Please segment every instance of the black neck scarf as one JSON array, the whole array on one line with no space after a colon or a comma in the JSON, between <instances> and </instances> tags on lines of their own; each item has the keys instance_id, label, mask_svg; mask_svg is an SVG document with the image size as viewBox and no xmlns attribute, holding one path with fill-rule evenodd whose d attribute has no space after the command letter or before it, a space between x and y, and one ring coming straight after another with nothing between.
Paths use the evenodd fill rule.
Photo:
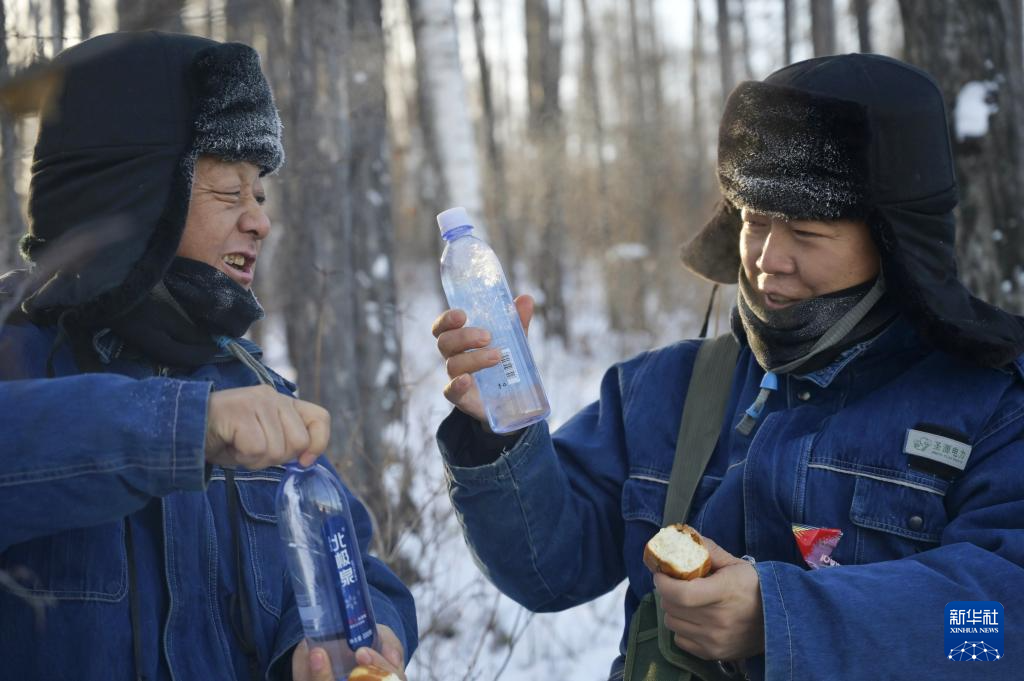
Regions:
<instances>
[{"instance_id":1,"label":"black neck scarf","mask_svg":"<svg viewBox=\"0 0 1024 681\"><path fill-rule=\"evenodd\" d=\"M264 312L252 291L242 287L221 271L209 265L190 259L175 257L162 281L143 302L111 325L112 330L133 349L163 365L181 368L193 368L209 362L220 349L212 337L222 335L234 338L242 336L253 322L263 318Z\"/></svg>"},{"instance_id":2,"label":"black neck scarf","mask_svg":"<svg viewBox=\"0 0 1024 681\"><path fill-rule=\"evenodd\" d=\"M768 371L784 366L807 355L818 340L865 297L877 282L873 280L845 289L794 303L780 310L769 310L763 304L761 299L741 269L737 294L737 305L733 308L731 321L734 334L746 340L759 364ZM896 317L898 310L887 293L866 312L846 336L826 350L814 355L798 366L801 373L817 370L829 364L846 349L874 335Z\"/></svg>"}]
</instances>

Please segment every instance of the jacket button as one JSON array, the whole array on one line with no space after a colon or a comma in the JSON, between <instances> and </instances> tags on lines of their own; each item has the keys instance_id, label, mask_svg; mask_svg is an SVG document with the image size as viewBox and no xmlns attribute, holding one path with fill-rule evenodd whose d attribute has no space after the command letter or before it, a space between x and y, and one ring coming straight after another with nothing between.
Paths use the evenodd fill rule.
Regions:
<instances>
[{"instance_id":1,"label":"jacket button","mask_svg":"<svg viewBox=\"0 0 1024 681\"><path fill-rule=\"evenodd\" d=\"M916 531L921 530L924 525L924 520L920 515L915 515L910 517L908 521L908 525L909 529Z\"/></svg>"},{"instance_id":2,"label":"jacket button","mask_svg":"<svg viewBox=\"0 0 1024 681\"><path fill-rule=\"evenodd\" d=\"M803 390L796 394L797 398L802 401L806 401L810 399L811 394L808 390Z\"/></svg>"}]
</instances>

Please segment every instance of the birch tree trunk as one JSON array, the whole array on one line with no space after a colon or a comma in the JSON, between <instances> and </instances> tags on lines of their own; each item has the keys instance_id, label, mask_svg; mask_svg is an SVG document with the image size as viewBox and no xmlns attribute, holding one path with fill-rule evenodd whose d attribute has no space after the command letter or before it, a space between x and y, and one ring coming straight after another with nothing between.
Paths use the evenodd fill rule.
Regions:
<instances>
[{"instance_id":1,"label":"birch tree trunk","mask_svg":"<svg viewBox=\"0 0 1024 681\"><path fill-rule=\"evenodd\" d=\"M378 520L378 541L390 555L401 534L418 519L408 517L415 505L409 500L407 486L388 494L383 484L385 469L398 460L397 453L383 439L388 426L402 421L401 358L399 319L395 275L395 235L391 212L390 144L388 134L388 108L384 82L385 52L381 0L349 0L350 47L347 72L348 112L351 128L349 152L349 180L352 214L355 317L351 332L355 340L358 372L362 467L365 471L357 476L364 499Z\"/></svg>"},{"instance_id":2,"label":"birch tree trunk","mask_svg":"<svg viewBox=\"0 0 1024 681\"><path fill-rule=\"evenodd\" d=\"M292 11L291 68L292 90L290 124L285 126L288 155L302 163L291 162L288 170L291 228L282 240L279 251L286 287L281 291L290 358L297 371L301 398L323 405L332 415L330 458L350 486L362 493L372 476L364 465L356 340L358 329L355 306L356 279L353 258L352 198L350 194L348 153L351 145L345 67L349 46L348 3L337 0L295 0Z\"/></svg>"},{"instance_id":3,"label":"birch tree trunk","mask_svg":"<svg viewBox=\"0 0 1024 681\"><path fill-rule=\"evenodd\" d=\"M741 47L743 62L744 78L748 80L754 77L751 59L751 54L752 42L749 33L749 25L747 13L747 5L745 0L736 0L738 4L738 15L741 32Z\"/></svg>"},{"instance_id":4,"label":"birch tree trunk","mask_svg":"<svg viewBox=\"0 0 1024 681\"><path fill-rule=\"evenodd\" d=\"M226 40L240 42L257 49L256 35L264 36L266 41L261 53L261 65L274 93L275 101L282 115L287 117L288 58L284 16L279 0L238 0L223 0L223 12L224 36ZM282 175L265 179L266 187L274 200L267 204L272 224L283 223L287 204L289 183L281 178L289 176L290 166L286 166ZM276 267L267 276L257 277L253 290L271 319L279 310L278 291L283 285ZM272 232L272 236L263 246L263 257L270 262L274 261L280 234ZM266 343L267 324L256 324L249 330L251 340L264 347ZM213 0L206 0L206 36L214 36L215 12Z\"/></svg>"},{"instance_id":5,"label":"birch tree trunk","mask_svg":"<svg viewBox=\"0 0 1024 681\"><path fill-rule=\"evenodd\" d=\"M118 30L123 31L154 29L175 32L183 32L184 28L181 16L186 0L117 0L116 5L118 17Z\"/></svg>"},{"instance_id":6,"label":"birch tree trunk","mask_svg":"<svg viewBox=\"0 0 1024 681\"><path fill-rule=\"evenodd\" d=\"M546 0L525 0L525 20L527 44L527 78L531 143L535 151L534 157L540 164L539 200L535 201L534 208L539 209L541 240L535 259L535 273L544 298L539 310L548 334L558 338L566 345L569 337L569 323L564 291L565 284L563 260L566 242L563 201L565 166L565 142L559 98L559 83L561 71L561 19L553 21Z\"/></svg>"},{"instance_id":7,"label":"birch tree trunk","mask_svg":"<svg viewBox=\"0 0 1024 681\"><path fill-rule=\"evenodd\" d=\"M608 168L604 153L606 138L601 98L601 90L597 75L597 47L593 29L593 24L588 0L579 0L581 15L581 38L582 42L581 77L581 97L584 109L588 116L593 138L593 153L598 172L598 212L598 233L602 250L611 245L611 222L608 202L609 196Z\"/></svg>"},{"instance_id":8,"label":"birch tree trunk","mask_svg":"<svg viewBox=\"0 0 1024 681\"><path fill-rule=\"evenodd\" d=\"M28 5L28 12L34 31L34 58L37 60L43 60L46 56L46 34L43 28L43 21L42 0L29 0Z\"/></svg>"},{"instance_id":9,"label":"birch tree trunk","mask_svg":"<svg viewBox=\"0 0 1024 681\"><path fill-rule=\"evenodd\" d=\"M693 2L692 45L689 81L691 108L691 130L693 157L690 166L691 177L690 190L690 200L691 210L696 210L702 205L707 188L705 176L708 172L708 161L706 129L703 107L703 93L701 85L701 74L704 64L703 19L699 2Z\"/></svg>"},{"instance_id":10,"label":"birch tree trunk","mask_svg":"<svg viewBox=\"0 0 1024 681\"><path fill-rule=\"evenodd\" d=\"M872 53L872 46L870 24L870 16L871 0L853 0L853 9L857 20L859 51L863 53Z\"/></svg>"},{"instance_id":11,"label":"birch tree trunk","mask_svg":"<svg viewBox=\"0 0 1024 681\"><path fill-rule=\"evenodd\" d=\"M835 54L836 46L834 0L812 0L810 4L812 36L813 47L815 56L821 56Z\"/></svg>"},{"instance_id":12,"label":"birch tree trunk","mask_svg":"<svg viewBox=\"0 0 1024 681\"><path fill-rule=\"evenodd\" d=\"M438 188L437 203L445 208L456 205L464 206L475 223L477 233L487 239L487 234L479 168L466 87L459 56L459 47L453 0L408 0L416 51L421 123L424 127L425 146L435 146L442 179Z\"/></svg>"},{"instance_id":13,"label":"birch tree trunk","mask_svg":"<svg viewBox=\"0 0 1024 681\"><path fill-rule=\"evenodd\" d=\"M256 30L254 13L251 0L224 0L224 19L227 40L240 42L254 47L254 38ZM269 26L265 27L268 33L274 31L280 31L281 27Z\"/></svg>"},{"instance_id":14,"label":"birch tree trunk","mask_svg":"<svg viewBox=\"0 0 1024 681\"><path fill-rule=\"evenodd\" d=\"M91 0L78 0L77 6L78 10L78 16L80 36L83 41L92 35L92 13Z\"/></svg>"},{"instance_id":15,"label":"birch tree trunk","mask_svg":"<svg viewBox=\"0 0 1024 681\"><path fill-rule=\"evenodd\" d=\"M793 0L783 0L783 34L784 38L783 45L783 65L789 65L792 61L793 44L792 35L793 13Z\"/></svg>"},{"instance_id":16,"label":"birch tree trunk","mask_svg":"<svg viewBox=\"0 0 1024 681\"><path fill-rule=\"evenodd\" d=\"M411 144L413 151L412 173L415 177L416 197L414 216L414 223L418 228L416 232L423 251L440 256L442 247L437 234L430 229L436 215L452 205L445 176L437 130L437 119L441 114L435 114L434 109L437 104L428 84L427 59L421 56L417 47L415 63L415 76L416 80L414 125L412 124ZM408 0L408 9L415 44L423 41L416 37L420 29L413 18L413 5L421 0ZM445 296L438 276L436 283L436 290L444 302Z\"/></svg>"},{"instance_id":17,"label":"birch tree trunk","mask_svg":"<svg viewBox=\"0 0 1024 681\"><path fill-rule=\"evenodd\" d=\"M50 18L51 24L51 34L53 54L59 53L64 48L64 38L66 22L66 4L65 0L51 0Z\"/></svg>"},{"instance_id":18,"label":"birch tree trunk","mask_svg":"<svg viewBox=\"0 0 1024 681\"><path fill-rule=\"evenodd\" d=\"M0 268L4 273L15 267L20 261L17 251L17 242L26 229L22 215L20 198L15 187L15 182L19 168L20 147L15 117L0 106L0 219L2 223L0 231ZM5 8L0 2L0 31L5 36L0 42L0 74L6 78L13 73L6 41L7 24Z\"/></svg>"},{"instance_id":19,"label":"birch tree trunk","mask_svg":"<svg viewBox=\"0 0 1024 681\"><path fill-rule=\"evenodd\" d=\"M1024 75L1021 54L1020 0L979 0L967 3L944 0L900 0L907 59L929 71L939 82L949 111L960 196L957 247L962 279L978 296L1017 313L1024 312L1024 206L1019 197L1024 181Z\"/></svg>"},{"instance_id":20,"label":"birch tree trunk","mask_svg":"<svg viewBox=\"0 0 1024 681\"><path fill-rule=\"evenodd\" d=\"M597 170L596 207L595 211L598 252L603 254L602 260L607 317L612 328L616 329L625 328L624 311L625 305L618 294L617 265L612 256L613 237L610 214L608 169L604 154L606 138L601 99L601 89L597 74L597 47L588 0L580 0L582 55L581 62L581 97L585 132L589 133L592 145L592 153Z\"/></svg>"},{"instance_id":21,"label":"birch tree trunk","mask_svg":"<svg viewBox=\"0 0 1024 681\"><path fill-rule=\"evenodd\" d=\"M483 114L483 137L487 160L486 173L488 191L486 192L487 222L491 225L495 248L499 253L507 279L513 292L517 291L515 272L515 265L520 258L518 244L521 235L513 231L509 223L508 189L504 154L496 139L496 121L490 64L487 56L485 28L479 0L472 0L472 16L477 63L480 76L481 99Z\"/></svg>"},{"instance_id":22,"label":"birch tree trunk","mask_svg":"<svg viewBox=\"0 0 1024 681\"><path fill-rule=\"evenodd\" d=\"M657 153L654 140L656 125L654 118L652 85L650 78L652 70L641 44L646 42L636 0L629 0L630 72L632 88L629 95L631 104L628 125L630 181L629 195L632 199L629 211L641 228L640 239L650 253L659 253L661 237L657 212L657 198L660 176L657 166ZM624 329L630 321L624 319L621 325L616 321L623 318L615 314L612 318L613 328Z\"/></svg>"},{"instance_id":23,"label":"birch tree trunk","mask_svg":"<svg viewBox=\"0 0 1024 681\"><path fill-rule=\"evenodd\" d=\"M719 49L719 63L722 101L724 102L735 86L735 75L733 63L733 52L731 34L730 17L728 7L728 0L718 0L717 4L718 12L716 29Z\"/></svg>"}]
</instances>

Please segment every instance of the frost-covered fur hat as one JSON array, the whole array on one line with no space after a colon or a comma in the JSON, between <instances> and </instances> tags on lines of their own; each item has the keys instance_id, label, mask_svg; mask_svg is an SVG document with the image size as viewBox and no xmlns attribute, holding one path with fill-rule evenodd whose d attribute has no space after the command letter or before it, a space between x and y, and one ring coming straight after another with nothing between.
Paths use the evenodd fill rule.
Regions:
<instances>
[{"instance_id":1,"label":"frost-covered fur hat","mask_svg":"<svg viewBox=\"0 0 1024 681\"><path fill-rule=\"evenodd\" d=\"M736 283L740 266L739 249L740 211L744 208L792 219L865 219L881 255L889 291L924 338L935 347L987 366L1002 366L1024 351L1024 320L974 298L958 279L954 251L957 186L945 107L938 86L927 73L905 63L879 55L853 54L810 59L779 70L760 82L744 82L735 89L727 101L719 130L718 178L723 199L715 215L681 251L685 266L704 278L721 283Z\"/></svg>"},{"instance_id":2,"label":"frost-covered fur hat","mask_svg":"<svg viewBox=\"0 0 1024 681\"><path fill-rule=\"evenodd\" d=\"M56 272L33 290L22 306L33 316L49 318L71 309L77 322L89 326L108 322L138 304L163 277L178 248L187 215L196 158L207 153L228 161L250 161L265 174L276 171L284 161L280 119L268 84L261 71L259 56L251 47L236 43L224 44L194 36L149 31L100 35L61 52L52 65L61 71L60 85L50 94L35 147L29 196L29 232L21 241L22 253L27 261L56 260ZM90 242L111 238L115 240L90 249Z\"/></svg>"}]
</instances>

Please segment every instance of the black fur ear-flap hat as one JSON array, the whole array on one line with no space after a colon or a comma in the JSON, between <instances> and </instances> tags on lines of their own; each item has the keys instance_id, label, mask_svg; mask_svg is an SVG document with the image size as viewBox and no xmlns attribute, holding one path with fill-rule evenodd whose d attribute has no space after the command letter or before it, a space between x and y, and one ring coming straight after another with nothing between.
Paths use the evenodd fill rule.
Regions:
<instances>
[{"instance_id":1,"label":"black fur ear-flap hat","mask_svg":"<svg viewBox=\"0 0 1024 681\"><path fill-rule=\"evenodd\" d=\"M724 198L715 215L682 250L683 263L698 275L715 282L736 284L740 265L738 241L743 207L791 219L859 219L867 222L880 253L888 289L924 339L934 347L986 366L1003 366L1024 351L1024 320L973 297L958 279L954 248L957 190L952 151L944 103L938 86L926 72L892 58L869 54L849 54L811 59L779 70L760 82L743 82L729 95L719 130L718 180Z\"/></svg>"},{"instance_id":2,"label":"black fur ear-flap hat","mask_svg":"<svg viewBox=\"0 0 1024 681\"><path fill-rule=\"evenodd\" d=\"M210 154L228 161L250 161L264 174L274 172L283 162L280 119L257 53L245 44L217 42L194 36L149 31L98 36L70 48L55 57L53 66L62 72L60 83L48 97L35 146L28 203L29 231L21 241L22 255L30 262L46 262L54 271L23 301L24 310L35 318L51 321L68 310L77 324L90 328L106 324L139 303L163 277L178 248L188 210L195 163L199 154Z\"/></svg>"}]
</instances>

